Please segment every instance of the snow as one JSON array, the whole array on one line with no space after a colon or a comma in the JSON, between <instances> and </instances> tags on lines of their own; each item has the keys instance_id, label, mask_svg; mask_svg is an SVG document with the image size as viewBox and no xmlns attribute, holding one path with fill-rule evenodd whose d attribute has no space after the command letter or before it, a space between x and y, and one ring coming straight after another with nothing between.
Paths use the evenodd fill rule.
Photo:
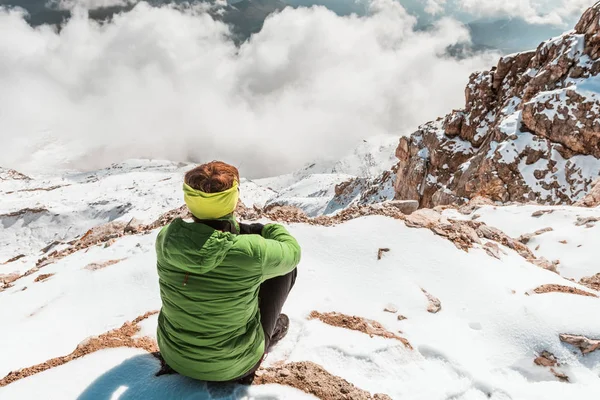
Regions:
<instances>
[{"instance_id":1,"label":"snow","mask_svg":"<svg viewBox=\"0 0 600 400\"><path fill-rule=\"evenodd\" d=\"M533 237L527 245L537 257L543 257L549 260L561 260L557 270L563 276L577 280L583 277L595 275L600 272L596 249L600 235L600 221L590 228L576 225L578 218L600 217L600 208L587 208L563 206L544 207L529 205L518 205L501 207L485 206L475 211L471 215L465 216L454 211L446 210L446 215L455 219L470 219L474 213L480 215L479 220L503 230L508 235L515 238L528 233L532 233L538 230L550 227L553 231ZM531 216L536 210L551 210L552 213L536 217ZM560 242L567 241L566 245Z\"/></svg>"},{"instance_id":2,"label":"snow","mask_svg":"<svg viewBox=\"0 0 600 400\"><path fill-rule=\"evenodd\" d=\"M284 309L291 319L290 333L267 358L266 366L296 361L310 361L372 393L386 393L394 399L496 399L593 399L600 389L600 352L583 357L559 341L559 333L575 333L597 338L600 328L597 298L555 293L539 295L529 293L542 284L578 285L560 276L535 266L505 246L500 260L490 257L479 245L467 252L457 249L450 241L425 229L408 228L403 221L372 215L331 227L292 224L288 227L304 248L297 282ZM109 247L98 245L68 256L15 283L13 287L0 292L0 343L4 343L0 365L0 378L12 370L27 367L71 352L86 338L106 332L160 306L154 251L155 231L150 234L122 237ZM46 398L67 399L81 398L148 399L213 398L208 385L178 376L153 377L159 366L156 360L142 350L124 348L101 351L0 388L0 399ZM595 259L600 223L595 228L575 227L576 216L600 216L600 210L557 206L554 213L534 219L531 212L549 207L536 206L479 208L480 219L514 236L551 225L555 230L532 239L530 245L539 256L562 260L558 270L566 277L577 278L599 272ZM375 319L393 333L400 331L414 345L412 352L396 340L374 337L306 319L311 310L340 312ZM280 385L248 388L232 386L222 398L241 399L301 399L313 397ZM547 368L535 366L532 361L543 349L552 352L564 365L559 369L570 376L571 384L559 383ZM104 191L124 203L136 201L137 192L129 191L118 178L104 183ZM6 253L27 252L22 268L30 269L35 262L36 239L28 246L8 239ZM293 193L309 194L312 183L319 188L318 174L309 175L297 183ZM146 208L132 212L138 220L152 220L158 209L145 196ZM430 315L421 287L441 300L442 311ZM156 316L142 322L140 336L155 337ZM157 176L151 169L138 175L137 182L150 188ZM124 260L96 271L84 269L89 263L120 259ZM255 190L245 195L250 202L265 199L255 180ZM394 304L407 319L399 322L396 315L382 311L389 304ZM44 282L33 282L40 273L56 274ZM2 237L23 228L13 226L2 229ZM377 261L378 248L391 249ZM56 221L56 226L64 230L70 221ZM81 205L65 200L63 207ZM13 199L14 209L22 208L18 200ZM567 238L566 246L557 242Z\"/></svg>"}]
</instances>

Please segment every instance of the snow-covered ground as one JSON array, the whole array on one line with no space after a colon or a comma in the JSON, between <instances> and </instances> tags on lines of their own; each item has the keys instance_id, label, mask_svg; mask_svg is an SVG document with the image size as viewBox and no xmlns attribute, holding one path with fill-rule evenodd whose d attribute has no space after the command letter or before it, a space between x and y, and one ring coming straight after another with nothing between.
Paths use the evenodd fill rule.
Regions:
<instances>
[{"instance_id":1,"label":"snow-covered ground","mask_svg":"<svg viewBox=\"0 0 600 400\"><path fill-rule=\"evenodd\" d=\"M385 393L394 399L475 400L597 399L600 388L600 350L582 357L579 350L561 342L558 334L569 333L600 339L600 299L564 293L533 294L532 290L544 284L561 284L593 292L554 273L535 266L507 247L497 260L478 247L465 252L446 239L426 229L408 228L403 221L370 215L331 227L294 224L288 227L304 248L298 280L285 308L292 321L289 334L267 358L266 366L297 361L312 361L334 374L371 393ZM101 244L72 254L14 282L14 286L0 292L1 344L0 379L13 370L29 367L70 353L87 338L110 331L160 306L154 249L155 232L121 237L109 246ZM167 163L135 161L124 163L123 173L103 172L78 177L46 178L44 184L71 183L68 187L47 191L3 193L2 213L43 206L52 212L30 221L3 219L0 231L3 259L24 252L25 258L0 266L0 274L31 269L39 257L39 249L57 233L68 241L93 226L112 219L152 221L163 211L180 206L179 189L183 171L189 167ZM143 349L119 348L102 350L0 387L0 399L298 399L315 398L295 389L277 385L218 388L175 375L155 377L160 363ZM535 253L551 260L560 259L559 272L574 278L600 273L597 257L600 222L593 227L575 226L576 217L600 217L600 209L531 206L485 207L475 211L480 219L514 237L550 226L555 230L533 238L528 244ZM312 310L360 316L380 322L386 329L409 340L414 349L408 349L400 342L332 326L307 318ZM309 173L299 181L285 177L257 182L243 181L242 192L246 203L266 204L273 192L283 193L295 184L305 191L317 174ZM560 382L547 367L536 366L533 361L543 350L552 353L561 362L555 370L568 376L570 383ZM155 336L156 316L141 321L138 337ZM0 190L6 192L9 184L15 190L40 185L38 181L1 181ZM436 315L427 311L428 301L421 288L440 299L443 308ZM101 212L85 210L95 196L107 200ZM92 262L119 261L100 269L87 268ZM446 216L464 219L473 217L446 210ZM532 212L550 209L555 212L532 218ZM124 210L109 212L118 204L131 204ZM389 248L380 261L377 256L379 248ZM398 314L383 311L390 305L398 309ZM54 274L45 280L36 282L40 274Z\"/></svg>"},{"instance_id":2,"label":"snow-covered ground","mask_svg":"<svg viewBox=\"0 0 600 400\"><path fill-rule=\"evenodd\" d=\"M447 210L446 215L455 219L471 219L475 215L479 215L478 220L501 229L510 236L515 238L549 228L553 229L534 236L526 243L537 257L543 257L550 261L560 261L557 268L559 273L563 276L578 280L584 277L594 275L600 272L600 261L597 250L600 243L600 222L586 223L587 218L600 218L600 208L564 207L543 207L532 205L515 205L502 207L485 206L466 216L461 214L454 210Z\"/></svg>"}]
</instances>

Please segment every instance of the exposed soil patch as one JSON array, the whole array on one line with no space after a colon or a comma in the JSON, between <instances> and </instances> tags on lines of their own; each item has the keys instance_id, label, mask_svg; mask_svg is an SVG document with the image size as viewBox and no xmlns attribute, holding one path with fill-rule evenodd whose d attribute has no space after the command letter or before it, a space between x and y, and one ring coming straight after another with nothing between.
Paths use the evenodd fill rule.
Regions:
<instances>
[{"instance_id":1,"label":"exposed soil patch","mask_svg":"<svg viewBox=\"0 0 600 400\"><path fill-rule=\"evenodd\" d=\"M110 260L98 263L91 263L87 265L84 269L92 271L96 271L107 267L118 263L126 259L127 258L122 258L124 259Z\"/></svg>"},{"instance_id":2,"label":"exposed soil patch","mask_svg":"<svg viewBox=\"0 0 600 400\"><path fill-rule=\"evenodd\" d=\"M295 388L324 400L391 400L390 397L384 394L378 394L372 395L368 392L358 388L347 381L337 376L333 375L320 366L314 363L305 361L291 363L278 367L258 370L253 383L258 385L271 384L279 384L289 386Z\"/></svg>"},{"instance_id":3,"label":"exposed soil patch","mask_svg":"<svg viewBox=\"0 0 600 400\"><path fill-rule=\"evenodd\" d=\"M53 273L49 274L41 274L37 277L35 278L34 282L39 282L44 281L51 277L55 275L56 274Z\"/></svg>"},{"instance_id":4,"label":"exposed soil patch","mask_svg":"<svg viewBox=\"0 0 600 400\"><path fill-rule=\"evenodd\" d=\"M548 285L543 285L534 289L534 293L540 294L556 292L561 293L565 293L578 295L592 297L598 297L596 294L590 293L577 288L555 284L546 284Z\"/></svg>"},{"instance_id":5,"label":"exposed soil patch","mask_svg":"<svg viewBox=\"0 0 600 400\"><path fill-rule=\"evenodd\" d=\"M149 352L154 352L158 351L158 347L156 343L153 339L147 337L137 338L132 337L141 329L137 324L151 316L157 314L159 311L151 311L137 318L131 322L127 322L117 329L107 332L96 337L92 337L79 344L73 352L66 356L51 359L43 363L16 371L10 372L7 376L0 380L0 388L16 381L67 363L71 361L100 350L108 348L126 347L141 348Z\"/></svg>"},{"instance_id":6,"label":"exposed soil patch","mask_svg":"<svg viewBox=\"0 0 600 400\"><path fill-rule=\"evenodd\" d=\"M335 312L325 313L321 313L317 311L312 311L309 316L309 320L317 319L329 325L357 331L367 334L372 337L375 336L398 340L404 344L407 348L412 349L412 347L408 340L393 333L384 328L381 324L376 321L356 316L350 316Z\"/></svg>"}]
</instances>

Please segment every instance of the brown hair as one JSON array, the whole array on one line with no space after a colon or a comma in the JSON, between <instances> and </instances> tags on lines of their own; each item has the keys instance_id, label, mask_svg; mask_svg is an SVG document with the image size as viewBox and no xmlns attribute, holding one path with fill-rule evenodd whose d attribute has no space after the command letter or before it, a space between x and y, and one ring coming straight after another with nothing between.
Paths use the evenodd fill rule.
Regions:
<instances>
[{"instance_id":1,"label":"brown hair","mask_svg":"<svg viewBox=\"0 0 600 400\"><path fill-rule=\"evenodd\" d=\"M184 182L194 189L202 191L206 193L215 193L224 191L230 189L235 181L239 182L239 172L236 167L220 161L213 161L194 168L185 174Z\"/></svg>"}]
</instances>

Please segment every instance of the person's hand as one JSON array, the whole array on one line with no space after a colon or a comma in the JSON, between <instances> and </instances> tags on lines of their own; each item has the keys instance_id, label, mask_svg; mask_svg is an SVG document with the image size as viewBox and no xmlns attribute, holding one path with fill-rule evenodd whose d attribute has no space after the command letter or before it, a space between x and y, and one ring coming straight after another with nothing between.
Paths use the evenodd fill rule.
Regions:
<instances>
[{"instance_id":1,"label":"person's hand","mask_svg":"<svg viewBox=\"0 0 600 400\"><path fill-rule=\"evenodd\" d=\"M239 223L240 230L240 234L251 234L262 235L262 231L265 225L260 223L256 223L248 224Z\"/></svg>"}]
</instances>

